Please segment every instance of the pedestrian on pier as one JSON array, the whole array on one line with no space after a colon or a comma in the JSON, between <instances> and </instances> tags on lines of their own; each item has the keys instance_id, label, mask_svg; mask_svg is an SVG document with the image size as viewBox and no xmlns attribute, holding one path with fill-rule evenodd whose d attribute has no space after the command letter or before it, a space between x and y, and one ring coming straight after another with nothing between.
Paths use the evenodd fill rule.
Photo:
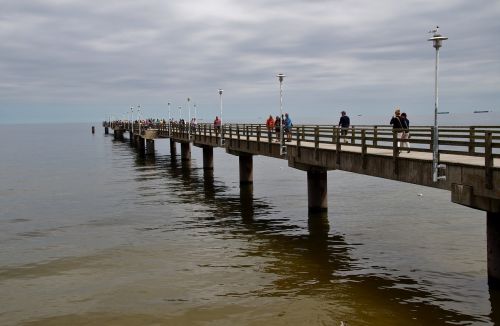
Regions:
<instances>
[{"instance_id":1,"label":"pedestrian on pier","mask_svg":"<svg viewBox=\"0 0 500 326\"><path fill-rule=\"evenodd\" d=\"M280 142L280 138L281 124L282 124L281 119L279 116L276 116L274 123L276 136L276 142Z\"/></svg>"},{"instance_id":2,"label":"pedestrian on pier","mask_svg":"<svg viewBox=\"0 0 500 326\"><path fill-rule=\"evenodd\" d=\"M217 115L214 121L214 130L215 128L216 135L220 133L221 131L221 121L219 117Z\"/></svg>"},{"instance_id":3,"label":"pedestrian on pier","mask_svg":"<svg viewBox=\"0 0 500 326\"><path fill-rule=\"evenodd\" d=\"M410 123L405 112L401 113L401 122L403 130L401 145L402 148L406 147L407 151L407 153L410 153L410 147L409 140L410 136L409 129Z\"/></svg>"},{"instance_id":4,"label":"pedestrian on pier","mask_svg":"<svg viewBox=\"0 0 500 326\"><path fill-rule=\"evenodd\" d=\"M274 120L272 116L273 115L269 115L269 117L266 122L266 126L268 131L268 137L270 141L272 137L272 132L274 128Z\"/></svg>"},{"instance_id":5,"label":"pedestrian on pier","mask_svg":"<svg viewBox=\"0 0 500 326\"><path fill-rule=\"evenodd\" d=\"M338 126L341 128L341 134L345 143L347 143L347 136L348 130L350 126L350 118L346 115L346 111L342 111Z\"/></svg>"},{"instance_id":6,"label":"pedestrian on pier","mask_svg":"<svg viewBox=\"0 0 500 326\"><path fill-rule=\"evenodd\" d=\"M397 133L397 145L399 151L400 146L400 142L403 136L403 125L401 119L401 115L400 110L397 106L394 114L395 115L391 118L390 123L393 127L393 133Z\"/></svg>"},{"instance_id":7,"label":"pedestrian on pier","mask_svg":"<svg viewBox=\"0 0 500 326\"><path fill-rule=\"evenodd\" d=\"M284 133L286 134L287 140L285 141L290 142L291 142L291 136L292 138L291 132L292 126L293 126L291 118L290 118L288 113L285 113L285 117L283 125L284 129Z\"/></svg>"}]
</instances>

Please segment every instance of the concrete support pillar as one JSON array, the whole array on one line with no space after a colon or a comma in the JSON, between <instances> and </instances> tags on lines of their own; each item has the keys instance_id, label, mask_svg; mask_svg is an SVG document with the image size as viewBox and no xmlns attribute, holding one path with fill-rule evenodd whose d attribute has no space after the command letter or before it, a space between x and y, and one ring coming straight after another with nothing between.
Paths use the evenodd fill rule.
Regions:
<instances>
[{"instance_id":1,"label":"concrete support pillar","mask_svg":"<svg viewBox=\"0 0 500 326\"><path fill-rule=\"evenodd\" d=\"M120 129L114 129L114 139L117 140L122 140L124 139L123 136L124 131Z\"/></svg>"},{"instance_id":2,"label":"concrete support pillar","mask_svg":"<svg viewBox=\"0 0 500 326\"><path fill-rule=\"evenodd\" d=\"M176 154L176 142L171 138L169 139L170 143L170 154L175 156Z\"/></svg>"},{"instance_id":3,"label":"concrete support pillar","mask_svg":"<svg viewBox=\"0 0 500 326\"><path fill-rule=\"evenodd\" d=\"M137 136L136 140L137 138L136 144L137 150L140 155L144 155L145 153L145 142L143 137Z\"/></svg>"},{"instance_id":4,"label":"concrete support pillar","mask_svg":"<svg viewBox=\"0 0 500 326\"><path fill-rule=\"evenodd\" d=\"M206 170L213 170L214 166L213 161L213 147L209 146L203 146L203 168Z\"/></svg>"},{"instance_id":5,"label":"concrete support pillar","mask_svg":"<svg viewBox=\"0 0 500 326\"><path fill-rule=\"evenodd\" d=\"M500 213L487 212L487 260L488 278L488 282L490 287L496 289L500 289Z\"/></svg>"},{"instance_id":6,"label":"concrete support pillar","mask_svg":"<svg viewBox=\"0 0 500 326\"><path fill-rule=\"evenodd\" d=\"M322 169L312 169L307 171L307 178L308 200L308 206L309 212L318 212L327 211L328 207L327 192L327 171Z\"/></svg>"},{"instance_id":7,"label":"concrete support pillar","mask_svg":"<svg viewBox=\"0 0 500 326\"><path fill-rule=\"evenodd\" d=\"M184 161L190 161L191 159L191 144L189 143L181 143L181 160Z\"/></svg>"},{"instance_id":8,"label":"concrete support pillar","mask_svg":"<svg viewBox=\"0 0 500 326\"><path fill-rule=\"evenodd\" d=\"M152 139L146 139L146 154L149 156L154 156L155 152L155 147L154 140Z\"/></svg>"},{"instance_id":9,"label":"concrete support pillar","mask_svg":"<svg viewBox=\"0 0 500 326\"><path fill-rule=\"evenodd\" d=\"M105 129L105 134L108 135L109 133L109 127L106 126L104 129Z\"/></svg>"},{"instance_id":10,"label":"concrete support pillar","mask_svg":"<svg viewBox=\"0 0 500 326\"><path fill-rule=\"evenodd\" d=\"M129 132L129 140L131 145L133 146L135 142L135 134L130 131Z\"/></svg>"},{"instance_id":11,"label":"concrete support pillar","mask_svg":"<svg viewBox=\"0 0 500 326\"><path fill-rule=\"evenodd\" d=\"M239 158L239 166L240 184L249 184L253 183L253 156L251 155L240 155Z\"/></svg>"}]
</instances>

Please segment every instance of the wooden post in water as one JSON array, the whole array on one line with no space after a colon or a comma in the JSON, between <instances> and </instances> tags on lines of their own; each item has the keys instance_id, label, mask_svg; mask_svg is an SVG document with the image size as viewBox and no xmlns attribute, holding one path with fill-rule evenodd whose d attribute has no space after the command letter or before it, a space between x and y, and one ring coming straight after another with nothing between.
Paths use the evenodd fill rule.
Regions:
<instances>
[{"instance_id":1,"label":"wooden post in water","mask_svg":"<svg viewBox=\"0 0 500 326\"><path fill-rule=\"evenodd\" d=\"M249 184L253 183L253 156L251 155L239 155L239 166L240 184Z\"/></svg>"},{"instance_id":2,"label":"wooden post in water","mask_svg":"<svg viewBox=\"0 0 500 326\"><path fill-rule=\"evenodd\" d=\"M500 213L496 212L487 212L487 261L488 279L488 283L490 287L496 289L500 289Z\"/></svg>"},{"instance_id":3,"label":"wooden post in water","mask_svg":"<svg viewBox=\"0 0 500 326\"><path fill-rule=\"evenodd\" d=\"M91 127L92 133L93 134L95 134L95 127L93 126Z\"/></svg>"},{"instance_id":4,"label":"wooden post in water","mask_svg":"<svg viewBox=\"0 0 500 326\"><path fill-rule=\"evenodd\" d=\"M308 200L308 209L310 213L325 212L328 210L327 185L327 173L326 169L316 168L312 168L307 171L307 178Z\"/></svg>"},{"instance_id":5,"label":"wooden post in water","mask_svg":"<svg viewBox=\"0 0 500 326\"><path fill-rule=\"evenodd\" d=\"M206 170L213 170L214 166L213 161L213 148L214 147L205 145L202 147L203 151L203 169Z\"/></svg>"}]
</instances>

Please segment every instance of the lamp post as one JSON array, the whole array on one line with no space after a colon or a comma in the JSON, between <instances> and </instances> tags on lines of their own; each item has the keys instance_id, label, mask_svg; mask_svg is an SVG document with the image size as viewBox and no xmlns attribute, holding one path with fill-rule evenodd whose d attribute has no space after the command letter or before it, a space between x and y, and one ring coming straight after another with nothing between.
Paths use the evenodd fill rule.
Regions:
<instances>
[{"instance_id":1,"label":"lamp post","mask_svg":"<svg viewBox=\"0 0 500 326\"><path fill-rule=\"evenodd\" d=\"M442 45L443 41L449 39L441 35L438 31L438 26L435 27L437 28L429 32L434 34L433 36L427 40L433 42L433 46L436 50L435 61L435 99L434 122L433 155L433 182L437 182L440 180L446 180L446 176L438 176L438 172L439 168L445 167L439 164L439 144L438 140L439 136L438 129L437 117L438 111L438 103L439 99L438 92L438 77L439 55L439 49Z\"/></svg>"},{"instance_id":2,"label":"lamp post","mask_svg":"<svg viewBox=\"0 0 500 326\"><path fill-rule=\"evenodd\" d=\"M179 116L179 124L180 122L181 118L182 114L181 116L182 111L182 107L180 106L178 106Z\"/></svg>"},{"instance_id":3,"label":"lamp post","mask_svg":"<svg viewBox=\"0 0 500 326\"><path fill-rule=\"evenodd\" d=\"M195 104L193 104L194 110L194 118L197 119L197 105Z\"/></svg>"},{"instance_id":4,"label":"lamp post","mask_svg":"<svg viewBox=\"0 0 500 326\"><path fill-rule=\"evenodd\" d=\"M187 100L188 112L188 135L192 134L191 133L191 118L190 103L190 99L188 96Z\"/></svg>"},{"instance_id":5,"label":"lamp post","mask_svg":"<svg viewBox=\"0 0 500 326\"><path fill-rule=\"evenodd\" d=\"M139 134L141 134L141 107L140 105L136 106L138 107L137 110L138 121L139 127Z\"/></svg>"},{"instance_id":6,"label":"lamp post","mask_svg":"<svg viewBox=\"0 0 500 326\"><path fill-rule=\"evenodd\" d=\"M167 103L168 109L168 124L169 128L168 135L171 136L171 106L170 108L171 104L170 102Z\"/></svg>"},{"instance_id":7,"label":"lamp post","mask_svg":"<svg viewBox=\"0 0 500 326\"><path fill-rule=\"evenodd\" d=\"M282 85L284 77L286 77L284 74L280 73L275 77L278 77L280 85L280 122L281 126L279 126L280 128L280 155L283 155L284 153L283 134L283 102L282 89Z\"/></svg>"},{"instance_id":8,"label":"lamp post","mask_svg":"<svg viewBox=\"0 0 500 326\"><path fill-rule=\"evenodd\" d=\"M220 131L221 135L220 136L220 146L224 145L223 144L223 118L222 120L223 104L222 99L223 89L218 89L218 92L220 96Z\"/></svg>"},{"instance_id":9,"label":"lamp post","mask_svg":"<svg viewBox=\"0 0 500 326\"><path fill-rule=\"evenodd\" d=\"M131 127L131 133L133 134L134 129L133 131L134 126L133 107L130 108L131 114L130 113L131 121L132 124Z\"/></svg>"}]
</instances>

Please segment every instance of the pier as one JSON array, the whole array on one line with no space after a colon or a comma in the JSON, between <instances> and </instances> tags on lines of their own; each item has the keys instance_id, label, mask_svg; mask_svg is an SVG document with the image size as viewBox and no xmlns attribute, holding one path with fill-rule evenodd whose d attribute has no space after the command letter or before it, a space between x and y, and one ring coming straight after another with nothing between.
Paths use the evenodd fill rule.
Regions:
<instances>
[{"instance_id":1,"label":"pier","mask_svg":"<svg viewBox=\"0 0 500 326\"><path fill-rule=\"evenodd\" d=\"M406 148L400 148L397 133L388 126L351 126L345 138L335 125L305 125L293 126L292 141L280 143L273 132L269 133L264 124L225 124L221 132L215 130L211 124L199 124L191 127L174 123L147 124L118 121L103 123L105 128L112 128L115 140L124 140L124 134L128 132L131 145L136 146L140 155L154 155L154 139L168 138L170 142L170 153L176 155L176 144L180 143L182 161L187 162L191 161L191 145L203 149L203 168L209 170L214 168L213 149L217 147L224 148L227 154L239 156L239 180L242 187L253 184L253 156L258 155L287 160L288 166L307 172L307 195L309 212L322 213L328 210L327 191L327 171L340 170L451 191L451 202L487 212L487 256L489 285L497 289L500 285L500 126L444 126L439 128L439 135L435 135L432 127L418 126L411 128L411 152L406 152ZM438 137L441 170L440 174L446 177L433 183L432 169L432 156L434 137Z\"/></svg>"}]
</instances>

